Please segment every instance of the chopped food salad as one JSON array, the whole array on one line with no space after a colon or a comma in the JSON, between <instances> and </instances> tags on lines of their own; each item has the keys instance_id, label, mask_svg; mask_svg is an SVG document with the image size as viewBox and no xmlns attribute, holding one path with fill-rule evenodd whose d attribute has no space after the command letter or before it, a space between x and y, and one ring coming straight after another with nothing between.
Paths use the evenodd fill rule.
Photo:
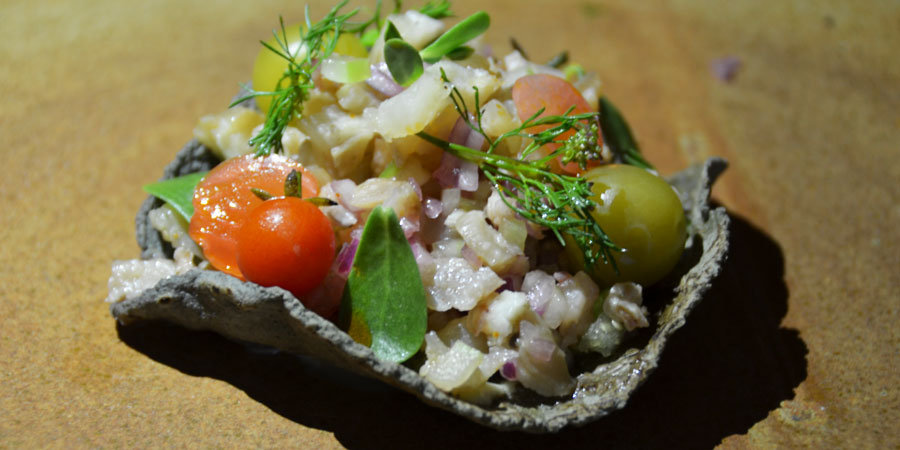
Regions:
<instances>
[{"instance_id":1,"label":"chopped food salad","mask_svg":"<svg viewBox=\"0 0 900 450\"><path fill-rule=\"evenodd\" d=\"M133 298L165 278L195 270L221 271L248 283L287 290L310 310L330 320L382 360L406 364L439 389L474 404L490 405L524 388L545 397L570 397L575 388L573 361L584 354L613 355L634 330L651 325L641 292L673 270L685 247L687 220L677 193L641 155L625 121L603 92L599 77L568 61L565 52L546 63L530 61L520 47L499 55L481 40L491 21L485 11L454 19L450 4L444 0L409 10L349 10L342 1L320 20L294 24L280 23L258 54L249 83L232 106L199 119L193 137L222 162L211 169L146 185L145 190L165 202L149 214L150 223L172 247L171 257L114 262L107 300L114 303Z\"/></svg>"}]
</instances>

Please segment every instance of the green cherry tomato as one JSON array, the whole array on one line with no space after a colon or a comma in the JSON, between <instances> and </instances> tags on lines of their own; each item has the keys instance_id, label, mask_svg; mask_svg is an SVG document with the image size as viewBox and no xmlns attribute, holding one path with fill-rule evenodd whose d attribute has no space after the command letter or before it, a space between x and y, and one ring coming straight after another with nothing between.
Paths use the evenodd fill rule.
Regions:
<instances>
[{"instance_id":1,"label":"green cherry tomato","mask_svg":"<svg viewBox=\"0 0 900 450\"><path fill-rule=\"evenodd\" d=\"M582 175L592 182L593 199L598 205L593 214L596 221L617 245L623 248L624 252L612 252L620 273L615 272L611 265L600 262L591 270L586 271L601 284L610 285L620 281L633 281L646 286L655 283L673 269L683 251L686 238L686 220L680 200L671 186L660 177L635 166L614 164L595 168ZM571 259L584 263L577 245L568 238L566 249Z\"/></svg>"},{"instance_id":2,"label":"green cherry tomato","mask_svg":"<svg viewBox=\"0 0 900 450\"><path fill-rule=\"evenodd\" d=\"M258 91L273 91L279 87L279 82L288 66L288 62L283 58L265 47L262 47L258 54L253 68L252 81L253 88ZM334 53L347 56L366 57L368 53L359 38L354 34L340 34ZM287 44L292 54L297 54L297 46L300 39L300 24L285 26L285 32L287 39ZM271 101L271 96L260 96L255 98L261 111L267 114ZM273 36L267 43L277 49L281 49ZM279 39L283 38L279 29ZM326 36L324 41L326 42L330 39ZM302 58L303 52L298 55Z\"/></svg>"}]
</instances>

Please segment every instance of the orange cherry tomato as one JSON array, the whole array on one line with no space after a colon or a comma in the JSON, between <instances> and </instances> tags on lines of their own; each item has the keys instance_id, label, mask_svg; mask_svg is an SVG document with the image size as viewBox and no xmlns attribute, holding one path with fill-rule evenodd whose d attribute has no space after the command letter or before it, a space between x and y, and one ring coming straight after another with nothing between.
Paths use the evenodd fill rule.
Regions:
<instances>
[{"instance_id":1,"label":"orange cherry tomato","mask_svg":"<svg viewBox=\"0 0 900 450\"><path fill-rule=\"evenodd\" d=\"M250 154L224 161L213 169L196 187L193 200L194 212L189 225L189 236L201 246L207 259L214 268L242 279L244 278L237 264L236 251L236 235L246 216L251 210L263 202L251 192L251 188L258 188L276 196L283 195L285 178L294 169L301 175L302 197L314 197L318 191L318 184L314 177L299 164L283 156L274 154L260 158Z\"/></svg>"},{"instance_id":2,"label":"orange cherry tomato","mask_svg":"<svg viewBox=\"0 0 900 450\"><path fill-rule=\"evenodd\" d=\"M561 78L547 74L532 74L517 79L512 88L512 97L520 120L526 120L543 108L544 112L538 117L557 115L563 115L569 108L574 107L570 114L592 113L591 107L577 89L569 82ZM582 171L576 163L570 163L560 168L569 173L581 173ZM531 127L525 131L534 134L553 127L548 124ZM559 136L556 140L565 140L574 134L576 130L571 130ZM547 148L554 151L561 144L548 144ZM602 143L602 137L598 135L598 142ZM588 169L594 166L589 165Z\"/></svg>"},{"instance_id":3,"label":"orange cherry tomato","mask_svg":"<svg viewBox=\"0 0 900 450\"><path fill-rule=\"evenodd\" d=\"M314 204L295 197L280 197L265 201L250 212L237 233L237 264L246 279L263 286L279 286L291 292L300 299L319 285L328 273L335 256L335 236L329 220Z\"/></svg>"}]
</instances>

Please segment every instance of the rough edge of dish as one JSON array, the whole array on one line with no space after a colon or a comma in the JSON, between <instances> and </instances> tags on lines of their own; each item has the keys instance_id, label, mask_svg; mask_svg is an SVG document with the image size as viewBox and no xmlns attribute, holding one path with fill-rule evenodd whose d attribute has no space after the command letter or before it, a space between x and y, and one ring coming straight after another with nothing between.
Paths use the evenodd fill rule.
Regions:
<instances>
[{"instance_id":1,"label":"rough edge of dish","mask_svg":"<svg viewBox=\"0 0 900 450\"><path fill-rule=\"evenodd\" d=\"M377 379L417 396L426 403L455 413L481 424L498 429L534 432L556 432L567 426L588 423L624 407L628 399L654 369L668 337L685 323L686 315L700 299L718 273L727 254L729 218L723 208L710 209L708 202L711 186L728 164L721 158L712 158L704 163L675 174L667 180L677 189L690 222L688 246L702 242L702 251L696 263L682 276L674 298L657 317L655 331L645 348L627 350L614 360L600 364L592 371L577 376L577 387L571 399L533 406L504 402L493 408L485 408L462 401L440 390L406 366L377 360L370 349L357 343L331 322L306 309L291 293L276 287L264 288L220 272L195 270L163 280L138 297L110 305L111 314L123 325L143 320L163 320L191 329L212 331L231 339L270 346L287 352L315 357L339 367ZM143 258L170 257L172 249L149 224L147 213L163 203L151 195L142 205L136 219L136 232ZM217 163L216 158L201 144L191 140L165 169L163 179L209 169Z\"/></svg>"}]
</instances>

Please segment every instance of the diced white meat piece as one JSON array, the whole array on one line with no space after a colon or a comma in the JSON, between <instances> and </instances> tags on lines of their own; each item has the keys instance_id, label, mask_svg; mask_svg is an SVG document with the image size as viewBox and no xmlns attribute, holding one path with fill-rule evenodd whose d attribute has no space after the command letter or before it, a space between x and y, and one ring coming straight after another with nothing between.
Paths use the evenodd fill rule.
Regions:
<instances>
[{"instance_id":1,"label":"diced white meat piece","mask_svg":"<svg viewBox=\"0 0 900 450\"><path fill-rule=\"evenodd\" d=\"M435 274L430 285L426 284L426 290L428 294L428 307L433 310L444 311L452 308L462 311L468 311L475 307L479 302L503 285L503 280L488 267L482 267L476 270L464 259L456 257L446 258L435 258Z\"/></svg>"},{"instance_id":2,"label":"diced white meat piece","mask_svg":"<svg viewBox=\"0 0 900 450\"><path fill-rule=\"evenodd\" d=\"M642 300L642 289L640 285L632 282L617 283L611 287L608 295L603 304L603 312L613 320L629 331L637 328L648 327L649 323L646 316L648 312L645 308L641 306Z\"/></svg>"},{"instance_id":3,"label":"diced white meat piece","mask_svg":"<svg viewBox=\"0 0 900 450\"><path fill-rule=\"evenodd\" d=\"M394 209L398 217L417 215L420 205L417 193L411 184L404 180L394 180L382 178L370 178L361 184L353 191L351 199L347 202L350 207L364 210L368 210L380 205Z\"/></svg>"},{"instance_id":4,"label":"diced white meat piece","mask_svg":"<svg viewBox=\"0 0 900 450\"><path fill-rule=\"evenodd\" d=\"M569 395L573 390L575 384L568 371L565 354L557 345L550 330L543 325L522 321L519 326L520 333L518 341L519 345L519 356L517 360L517 380L526 387L542 395L552 397Z\"/></svg>"},{"instance_id":5,"label":"diced white meat piece","mask_svg":"<svg viewBox=\"0 0 900 450\"><path fill-rule=\"evenodd\" d=\"M461 341L474 348L485 353L489 351L487 343L483 335L476 335L469 331L466 325L465 317L460 317L451 320L437 332L438 337L447 345L452 345L452 342ZM487 357L484 361L491 361Z\"/></svg>"},{"instance_id":6,"label":"diced white meat piece","mask_svg":"<svg viewBox=\"0 0 900 450\"><path fill-rule=\"evenodd\" d=\"M503 222L507 220L516 220L516 214L503 200L500 193L497 190L493 189L487 201L484 211L486 216L495 226L499 226Z\"/></svg>"},{"instance_id":7,"label":"diced white meat piece","mask_svg":"<svg viewBox=\"0 0 900 450\"><path fill-rule=\"evenodd\" d=\"M537 320L531 310L524 292L504 291L480 304L470 312L467 318L467 325L469 329L485 335L491 344L505 343L510 335L518 331L518 323L524 319Z\"/></svg>"},{"instance_id":8,"label":"diced white meat piece","mask_svg":"<svg viewBox=\"0 0 900 450\"><path fill-rule=\"evenodd\" d=\"M366 109L362 115L375 125L375 130L388 141L417 133L421 131L441 114L446 109L452 105L445 85L441 77L442 68L451 81L459 90L468 104L474 104L474 87L478 88L482 98L487 98L495 91L499 84L495 76L483 69L467 68L453 62L444 60L426 68L422 76L402 92L384 101L375 108Z\"/></svg>"},{"instance_id":9,"label":"diced white meat piece","mask_svg":"<svg viewBox=\"0 0 900 450\"><path fill-rule=\"evenodd\" d=\"M467 211L454 218L452 227L457 231L466 243L484 263L491 267L494 271L500 274L506 273L516 261L517 257L524 254L520 248L508 242L501 233L486 223L484 211Z\"/></svg>"},{"instance_id":10,"label":"diced white meat piece","mask_svg":"<svg viewBox=\"0 0 900 450\"><path fill-rule=\"evenodd\" d=\"M558 328L562 340L561 345L565 348L577 342L578 338L587 330L593 319L593 306L599 295L599 288L596 284L586 273L580 271L574 276L561 281L558 285L566 301L568 307Z\"/></svg>"},{"instance_id":11,"label":"diced white meat piece","mask_svg":"<svg viewBox=\"0 0 900 450\"><path fill-rule=\"evenodd\" d=\"M442 390L449 391L465 383L478 368L484 356L480 351L467 345L460 341L456 341L448 351L439 354L434 358L429 357L419 370L420 375Z\"/></svg>"}]
</instances>

